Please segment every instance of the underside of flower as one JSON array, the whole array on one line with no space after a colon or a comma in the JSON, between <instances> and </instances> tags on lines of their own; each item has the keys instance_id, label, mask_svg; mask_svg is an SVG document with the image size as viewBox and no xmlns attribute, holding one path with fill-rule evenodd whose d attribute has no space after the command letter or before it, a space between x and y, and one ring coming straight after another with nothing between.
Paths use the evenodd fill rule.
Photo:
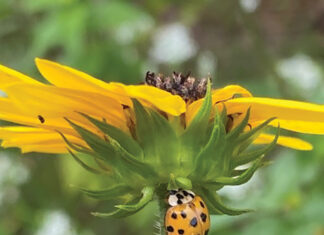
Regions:
<instances>
[{"instance_id":1,"label":"underside of flower","mask_svg":"<svg viewBox=\"0 0 324 235\"><path fill-rule=\"evenodd\" d=\"M135 213L153 199L155 194L159 198L167 198L169 190L176 190L180 188L193 191L203 197L209 209L212 214L221 214L238 215L249 210L234 210L223 205L216 191L226 185L238 185L247 182L256 170L264 164L261 157L276 144L279 134L277 133L271 144L257 149L248 148L254 140L264 129L272 119L266 121L260 125L247 132L250 111L248 109L242 122L230 131L226 131L228 120L226 108L224 107L221 113L214 109L216 115L211 119L212 106L211 91L209 83L207 94L202 106L189 126L184 128L181 123L181 118L175 119L172 124L163 116L152 109L143 107L141 103L133 99L132 112L134 121L134 136L129 135L106 123L102 120L95 119L85 114L81 114L102 132L104 136L97 135L67 119L70 124L86 142L89 147L85 148L72 143L62 133L62 136L71 149L71 153L80 164L87 169L99 173L109 169L107 173L112 175L115 179L116 185L108 189L101 191L82 190L88 195L99 199L114 199L118 198L124 203L117 206L117 210L110 213L94 213L98 216L125 216ZM94 158L100 168L94 169L86 165L74 152L80 152L88 154ZM237 167L248 163L252 164L244 170L236 170Z\"/></svg>"}]
</instances>

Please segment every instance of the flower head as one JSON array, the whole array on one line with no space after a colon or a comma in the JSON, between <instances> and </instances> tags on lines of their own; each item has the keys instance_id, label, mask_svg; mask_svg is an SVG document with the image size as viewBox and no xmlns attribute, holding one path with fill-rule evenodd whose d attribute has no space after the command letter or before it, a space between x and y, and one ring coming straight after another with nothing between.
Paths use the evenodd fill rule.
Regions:
<instances>
[{"instance_id":1,"label":"flower head","mask_svg":"<svg viewBox=\"0 0 324 235\"><path fill-rule=\"evenodd\" d=\"M292 131L313 134L324 134L324 106L302 102L267 98L253 97L249 91L237 85L231 85L220 89L212 90L209 79L196 79L188 75L174 74L170 77L148 73L145 85L125 85L113 82L106 83L74 69L46 60L36 59L37 68L50 84L45 84L3 66L0 67L0 89L6 93L6 97L0 97L0 119L13 123L12 125L0 127L0 136L3 147L19 147L24 152L70 153L81 166L95 174L104 174L115 179L116 184L104 190L93 190L81 189L89 196L100 199L117 199L121 201L116 210L110 213L94 213L100 216L125 216L136 212L142 208L157 195L161 197L169 190L180 188L193 190L203 197L212 213L235 215L247 210L234 210L223 205L216 191L226 185L236 185L246 183L256 170L264 164L262 158L276 143L281 145L300 150L312 150L312 145L300 139L279 135L279 127ZM87 154L95 160L97 167L90 166L78 156L79 152ZM274 126L277 130L274 135L265 132L268 126ZM237 166L252 163L246 170L237 170ZM262 144L262 147L250 147Z\"/></svg>"}]
</instances>

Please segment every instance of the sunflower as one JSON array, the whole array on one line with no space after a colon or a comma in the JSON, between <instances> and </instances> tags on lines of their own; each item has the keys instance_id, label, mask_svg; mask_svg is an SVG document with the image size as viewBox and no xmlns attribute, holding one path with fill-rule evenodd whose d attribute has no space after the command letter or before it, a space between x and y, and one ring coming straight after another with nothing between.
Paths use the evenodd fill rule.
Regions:
<instances>
[{"instance_id":1,"label":"sunflower","mask_svg":"<svg viewBox=\"0 0 324 235\"><path fill-rule=\"evenodd\" d=\"M114 82L107 83L69 67L43 59L36 59L36 64L40 72L49 83L42 83L16 71L3 66L0 67L0 88L5 94L0 100L0 119L9 122L7 126L0 127L1 147L19 147L23 153L31 152L52 153L70 153L81 166L94 173L107 175L115 180L116 184L104 190L94 190L82 189L87 195L99 199L119 199L122 203L116 206L117 210L107 213L93 213L99 216L125 216L136 212L156 197L160 199L164 198L168 190L183 188L197 192L205 199L211 213L236 215L248 211L229 208L223 205L216 191L226 185L237 185L247 182L258 168L265 164L263 156L276 144L299 150L312 150L312 145L304 140L279 134L279 127L291 131L310 134L324 134L324 106L304 102L278 99L255 97L246 89L237 85L231 85L218 89L212 89L210 79L197 79L176 73L169 77L147 73L145 85L125 85ZM92 156L96 165L91 166L78 156L80 152ZM237 166L251 163L245 170L237 170ZM276 134L267 133L268 128L276 130Z\"/></svg>"}]
</instances>

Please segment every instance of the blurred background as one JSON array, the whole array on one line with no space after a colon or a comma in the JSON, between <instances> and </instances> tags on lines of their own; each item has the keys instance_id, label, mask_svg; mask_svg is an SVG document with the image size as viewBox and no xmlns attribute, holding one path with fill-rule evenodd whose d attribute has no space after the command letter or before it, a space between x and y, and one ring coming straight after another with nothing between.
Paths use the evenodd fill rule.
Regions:
<instances>
[{"instance_id":1,"label":"blurred background","mask_svg":"<svg viewBox=\"0 0 324 235\"><path fill-rule=\"evenodd\" d=\"M118 81L135 84L143 81L147 70L169 74L173 71L191 72L196 77L211 75L215 88L235 83L245 86L256 96L274 97L324 103L324 0L226 0L177 1L167 0L144 0L122 1L94 0L0 0L0 63L41 79L33 61L35 57L47 58L79 69L106 81ZM90 215L91 211L110 211L112 205L87 198L71 185L86 187L94 189L110 185L107 181L84 171L71 157L39 154L28 154L21 156L18 149L0 150L0 235L22 234L51 235L99 235L103 234L150 235L155 232L154 223L157 219L157 205L153 203L136 215L121 220L96 218ZM313 143L314 151L300 152L278 147L268 155L275 163L258 171L248 184L238 187L226 187L220 192L228 204L241 208L253 208L256 212L241 216L212 216L211 234L277 234L324 235L324 136L299 136Z\"/></svg>"}]
</instances>

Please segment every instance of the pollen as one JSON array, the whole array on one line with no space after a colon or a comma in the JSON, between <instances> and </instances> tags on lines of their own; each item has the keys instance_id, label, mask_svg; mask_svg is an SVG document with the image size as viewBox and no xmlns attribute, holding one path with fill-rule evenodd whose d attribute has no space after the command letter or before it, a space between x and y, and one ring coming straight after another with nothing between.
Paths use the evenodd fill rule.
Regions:
<instances>
[{"instance_id":1,"label":"pollen","mask_svg":"<svg viewBox=\"0 0 324 235\"><path fill-rule=\"evenodd\" d=\"M202 98L205 96L207 89L208 78L202 78L198 79L191 76L190 72L185 75L181 73L173 72L172 76L165 76L161 74L156 75L155 73L148 71L146 74L145 81L147 85L150 85L172 93L172 94L181 96L186 102L191 102Z\"/></svg>"}]
</instances>

